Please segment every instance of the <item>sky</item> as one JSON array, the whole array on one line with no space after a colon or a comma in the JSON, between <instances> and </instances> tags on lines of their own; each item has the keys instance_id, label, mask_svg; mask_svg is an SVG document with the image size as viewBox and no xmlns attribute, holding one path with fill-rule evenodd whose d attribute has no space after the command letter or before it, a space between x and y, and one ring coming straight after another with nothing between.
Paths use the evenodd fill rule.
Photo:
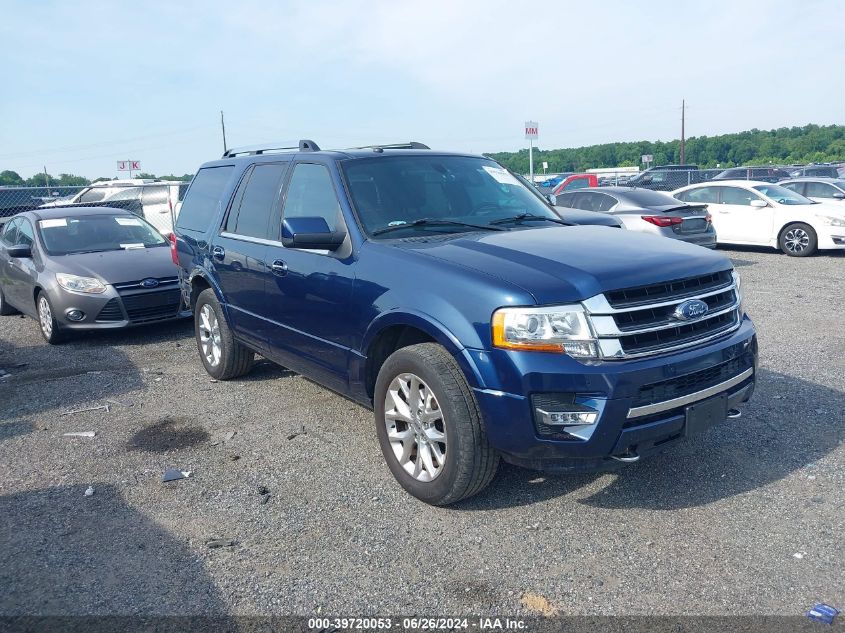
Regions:
<instances>
[{"instance_id":1,"label":"sky","mask_svg":"<svg viewBox=\"0 0 845 633\"><path fill-rule=\"evenodd\" d=\"M539 147L550 149L618 141L667 140L680 137L681 99L687 100L687 137L798 125L845 123L845 51L841 0L687 1L518 2L497 0L239 1L168 2L0 0L2 59L0 82L0 171L11 168L25 177L41 172L117 177L116 160L140 160L143 171L159 174L193 173L201 163L221 156L220 110L224 110L229 147L312 139L326 149L417 139L437 149L477 152L512 151L525 147L523 124L527 119L539 122Z\"/></svg>"}]
</instances>

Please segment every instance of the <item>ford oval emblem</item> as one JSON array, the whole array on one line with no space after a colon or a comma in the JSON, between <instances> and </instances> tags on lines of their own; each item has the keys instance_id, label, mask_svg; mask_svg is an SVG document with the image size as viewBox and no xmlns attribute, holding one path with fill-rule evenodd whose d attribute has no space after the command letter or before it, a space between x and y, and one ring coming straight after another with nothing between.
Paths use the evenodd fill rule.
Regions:
<instances>
[{"instance_id":1,"label":"ford oval emblem","mask_svg":"<svg viewBox=\"0 0 845 633\"><path fill-rule=\"evenodd\" d=\"M701 317L709 311L709 305L703 301L695 299L685 301L677 306L672 316L677 320L686 321L693 320Z\"/></svg>"},{"instance_id":2,"label":"ford oval emblem","mask_svg":"<svg viewBox=\"0 0 845 633\"><path fill-rule=\"evenodd\" d=\"M154 278L148 278L141 281L140 285L145 288L154 288L159 285L159 281Z\"/></svg>"}]
</instances>

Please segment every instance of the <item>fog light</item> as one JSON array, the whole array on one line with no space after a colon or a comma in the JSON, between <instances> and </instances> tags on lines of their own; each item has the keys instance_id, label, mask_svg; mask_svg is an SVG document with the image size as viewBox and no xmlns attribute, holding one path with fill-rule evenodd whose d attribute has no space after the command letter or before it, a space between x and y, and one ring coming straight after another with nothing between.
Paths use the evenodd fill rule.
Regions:
<instances>
[{"instance_id":1,"label":"fog light","mask_svg":"<svg viewBox=\"0 0 845 633\"><path fill-rule=\"evenodd\" d=\"M589 425L595 424L598 418L598 411L590 407L573 403L560 406L558 410L553 411L537 408L536 411L543 423L550 426Z\"/></svg>"},{"instance_id":2,"label":"fog light","mask_svg":"<svg viewBox=\"0 0 845 633\"><path fill-rule=\"evenodd\" d=\"M74 309L67 312L66 316L68 320L76 322L81 321L85 318L85 314L81 311L76 309Z\"/></svg>"}]
</instances>

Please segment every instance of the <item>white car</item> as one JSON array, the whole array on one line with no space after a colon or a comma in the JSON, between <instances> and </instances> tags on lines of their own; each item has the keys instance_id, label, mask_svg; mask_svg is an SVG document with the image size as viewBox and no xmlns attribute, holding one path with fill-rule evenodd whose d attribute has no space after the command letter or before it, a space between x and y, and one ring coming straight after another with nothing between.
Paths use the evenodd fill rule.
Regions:
<instances>
[{"instance_id":1,"label":"white car","mask_svg":"<svg viewBox=\"0 0 845 633\"><path fill-rule=\"evenodd\" d=\"M808 177L806 178L797 178L781 181L778 184L809 198L814 201L825 203L837 203L841 205L845 204L845 179L839 179L816 177Z\"/></svg>"},{"instance_id":2,"label":"white car","mask_svg":"<svg viewBox=\"0 0 845 633\"><path fill-rule=\"evenodd\" d=\"M675 190L671 194L679 200L690 203L707 203L719 244L757 245L778 248L790 256L809 256L818 249L845 249L845 207L835 203L817 203L785 187L762 181L726 180L699 183Z\"/></svg>"}]
</instances>

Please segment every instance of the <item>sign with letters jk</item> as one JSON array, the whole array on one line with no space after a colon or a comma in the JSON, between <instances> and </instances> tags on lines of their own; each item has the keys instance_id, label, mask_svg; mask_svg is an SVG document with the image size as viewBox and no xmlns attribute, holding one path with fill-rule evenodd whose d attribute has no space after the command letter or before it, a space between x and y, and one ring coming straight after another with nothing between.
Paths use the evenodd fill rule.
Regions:
<instances>
[{"instance_id":1,"label":"sign with letters jk","mask_svg":"<svg viewBox=\"0 0 845 633\"><path fill-rule=\"evenodd\" d=\"M134 160L127 160L123 161L117 161L117 171L133 171L140 170L140 161Z\"/></svg>"}]
</instances>

